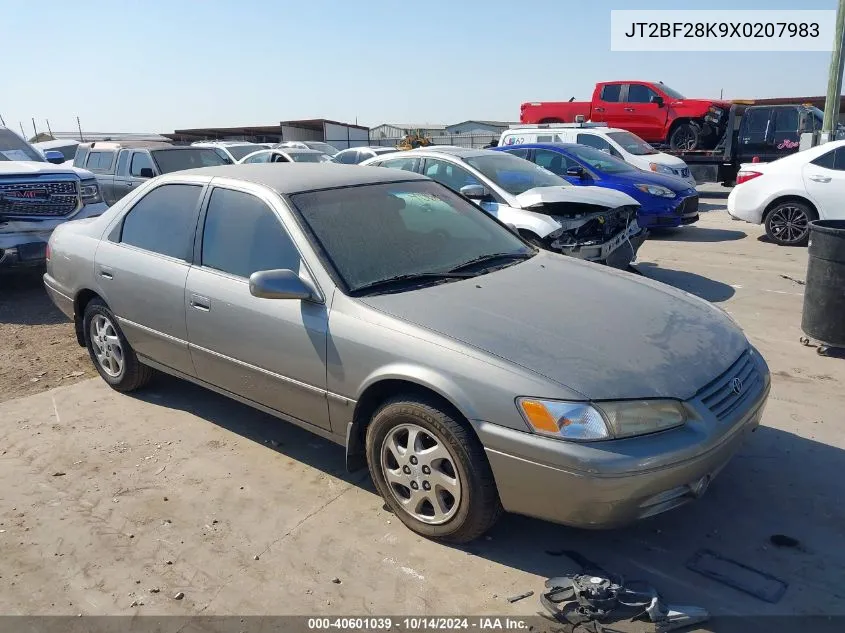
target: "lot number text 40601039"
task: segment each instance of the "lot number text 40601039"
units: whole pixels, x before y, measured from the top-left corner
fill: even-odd
[[[447,617],[422,616],[418,617],[343,617],[329,618],[325,617],[307,618],[307,628],[311,630],[386,630],[409,631],[462,630],[492,631],[499,630],[529,630],[529,624],[523,619],[511,617]]]

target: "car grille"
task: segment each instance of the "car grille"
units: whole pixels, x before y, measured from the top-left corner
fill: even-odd
[[[735,363],[722,375],[699,392],[698,396],[704,405],[721,421],[731,416],[735,412],[756,401],[764,388],[764,381],[749,351],[745,351]]]
[[[54,179],[41,181],[37,177],[24,183],[19,182],[9,183],[0,182],[0,215],[15,216],[61,217],[69,215],[77,210],[79,206],[79,199],[77,179],[59,180]]]
[[[696,195],[690,196],[684,199],[681,204],[677,208],[677,215],[685,215],[699,212],[698,211],[699,203],[699,197]]]

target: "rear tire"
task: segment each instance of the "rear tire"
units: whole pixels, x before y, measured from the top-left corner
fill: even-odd
[[[765,228],[768,238],[776,244],[784,246],[806,246],[809,239],[809,222],[818,219],[818,215],[807,203],[789,200],[779,203],[767,213],[765,221]]]
[[[435,401],[424,398],[396,396],[380,406],[367,429],[366,450],[369,469],[376,488],[388,506],[409,529],[423,536],[453,543],[465,543],[479,537],[496,522],[502,511],[493,475],[482,446],[473,432]]]
[[[129,392],[142,387],[149,382],[153,374],[153,369],[141,363],[119,327],[117,319],[104,302],[100,299],[92,299],[85,308],[83,322],[84,341],[92,361],[100,376],[114,389],[121,392]]]

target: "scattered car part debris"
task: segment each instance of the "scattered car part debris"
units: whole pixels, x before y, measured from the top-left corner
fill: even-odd
[[[57,471],[59,472],[54,472],[52,476],[55,477],[65,476],[66,474],[65,472]]]
[[[534,591],[529,591],[524,593],[509,597],[507,600],[510,603],[514,603],[523,599],[530,597],[534,595]]]
[[[780,276],[781,278],[789,280],[799,285],[805,286],[805,281],[794,278],[788,275],[782,274]]]
[[[800,541],[792,537],[786,535],[780,534],[775,534],[770,536],[770,542],[774,545],[778,547],[782,547],[795,548],[799,547]]]
[[[178,592],[172,597],[176,600],[182,600],[185,596],[184,592],[180,592],[182,591]]]
[[[632,620],[647,620],[653,623],[655,633],[665,633],[709,620],[709,613],[701,607],[672,605],[665,604],[657,590],[646,583],[638,581],[625,582],[622,577],[605,571],[576,552],[569,552],[565,554],[582,566],[582,573],[551,578],[544,585],[550,590],[540,596],[540,601],[544,608],[552,614],[557,621],[576,627],[589,624],[598,633],[604,630],[600,623],[612,619],[617,621],[626,617]]]
[[[730,559],[721,556],[710,550],[704,549],[698,551],[687,564],[687,568],[726,585],[770,603],[777,603],[785,593],[788,583],[771,575]]]

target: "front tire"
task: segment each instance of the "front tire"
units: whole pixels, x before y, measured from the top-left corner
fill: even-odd
[[[670,135],[669,141],[670,149],[678,151],[689,151],[699,149],[701,142],[701,129],[700,125],[693,121],[687,121],[677,125],[672,131]]]
[[[454,543],[469,542],[480,536],[493,525],[501,514],[501,507],[492,473],[482,446],[473,432],[437,403],[423,398],[396,397],[385,402],[376,412],[367,430],[366,449],[370,473],[379,493],[396,516],[409,528],[420,535]]]
[[[121,392],[130,392],[147,384],[152,376],[153,370],[140,362],[118,325],[117,319],[101,299],[92,299],[85,308],[83,323],[84,340],[91,359],[100,376],[114,389]]]
[[[807,204],[799,201],[786,201],[778,204],[771,209],[766,216],[765,223],[766,234],[770,240],[779,245],[786,246],[805,246],[809,239],[809,222],[818,219],[817,213]]]

